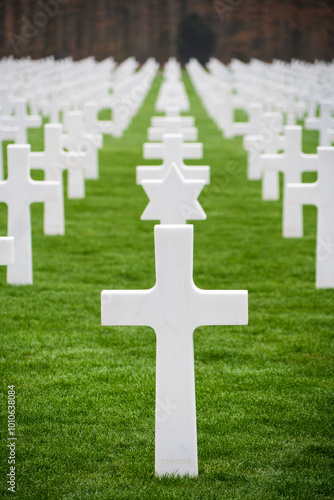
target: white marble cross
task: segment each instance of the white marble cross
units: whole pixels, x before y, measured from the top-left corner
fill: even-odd
[[[218,110],[215,114],[219,115],[218,122],[225,138],[232,138],[238,135],[256,135],[261,125],[261,118],[263,110],[263,106],[259,103],[250,103],[248,109],[249,120],[246,122],[234,122],[234,108],[232,99],[229,97],[220,103]]]
[[[310,117],[306,118],[305,123],[305,129],[319,130],[319,146],[331,146],[329,130],[334,127],[334,119],[331,113],[332,101],[322,101],[320,104],[320,118]]]
[[[84,133],[91,134],[98,137],[102,148],[103,142],[103,136],[102,132],[99,127],[99,122],[97,119],[98,112],[97,109],[97,103],[94,101],[87,101],[83,103],[83,108],[84,122],[83,127]]]
[[[19,128],[17,127],[11,127],[3,125],[0,119],[0,179],[1,181],[4,177],[3,164],[3,142],[6,141],[11,141],[18,142],[19,136]]]
[[[0,265],[12,265],[14,262],[14,237],[0,237]]]
[[[226,291],[204,290],[197,288],[193,281],[193,225],[159,225],[155,228],[156,286],[148,290],[139,290],[103,291],[101,298],[102,326],[130,325],[149,326],[155,330],[157,342],[156,359],[156,416],[155,439],[155,470],[158,475],[170,474],[198,476],[195,388],[193,332],[197,327],[207,325],[246,325],[248,321],[248,302],[247,291]]]
[[[42,124],[42,120],[41,116],[37,115],[33,116],[27,114],[27,108],[25,99],[21,98],[16,98],[13,103],[15,110],[15,114],[10,116],[3,116],[2,119],[4,125],[9,126],[13,126],[18,127],[19,130],[16,137],[17,143],[24,144],[28,143],[28,137],[27,132],[28,128],[39,128]]]
[[[165,108],[165,113],[166,117],[181,117],[181,110],[179,106],[175,105],[167,105]],[[181,118],[189,120],[188,119],[192,118],[192,120],[194,120],[193,117],[183,117]],[[183,126],[193,126],[193,122],[192,124],[186,125]]]
[[[315,183],[292,184],[288,185],[286,191],[286,198],[289,206],[301,209],[303,204],[307,205],[311,204],[317,206],[317,240],[316,263],[316,288],[334,288],[334,148],[328,147],[318,147],[318,179]],[[303,236],[300,232],[293,236]]]
[[[160,141],[163,139],[163,135],[167,133],[182,133],[184,141],[196,141],[198,135],[197,128],[193,127],[184,126],[180,117],[166,117],[162,126],[158,127],[152,127],[148,129],[148,141]]]
[[[166,120],[167,120],[172,117],[176,117],[180,119],[181,121],[182,127],[194,127],[195,123],[194,117],[190,116],[181,116],[177,113],[169,115],[166,112],[166,116],[155,116],[151,118],[151,123],[152,127],[164,127],[165,125]]]
[[[50,96],[47,107],[48,107],[48,114],[50,119],[50,123],[60,123],[60,112],[65,113],[68,109],[70,104],[68,100],[65,100],[59,91],[55,86],[51,91]]]
[[[14,237],[15,259],[14,264],[7,267],[7,282],[11,284],[32,284],[33,279],[32,268],[31,222],[30,211],[30,204],[36,202],[57,201],[61,195],[60,182],[55,182],[35,181],[30,178],[30,145],[8,145],[8,178],[4,181],[0,181],[0,201],[6,203],[8,207],[8,235]]]
[[[261,126],[256,135],[245,135],[243,138],[243,143],[244,149],[248,152],[247,159],[247,178],[250,180],[261,180],[262,174],[260,164],[260,156],[261,152],[268,154],[278,153],[281,150],[285,148],[285,137],[281,134],[283,126],[282,125],[282,117],[280,113],[276,112],[264,112],[261,121]],[[278,172],[273,173],[278,177]]]
[[[179,112],[188,112],[190,108],[190,105],[188,99],[186,95],[179,95],[181,96],[173,97],[167,97],[162,99],[160,98],[157,99],[155,107],[156,111],[160,112],[164,112],[169,108],[178,108]]]
[[[45,173],[45,180],[50,181],[58,181],[61,185],[61,190],[62,196],[58,199],[45,202],[44,219],[44,230],[45,234],[64,234],[65,230],[64,213],[63,174],[63,170],[78,170],[77,178],[68,176],[68,198],[83,198],[85,194],[85,176],[83,158],[76,153],[70,152],[65,152],[62,147],[62,124],[46,124],[44,127],[44,152],[32,152],[30,155],[32,169],[42,169]]]
[[[94,107],[93,104],[93,100],[92,103],[85,103],[84,107],[84,111],[85,119],[84,117],[86,133],[88,131],[87,129],[89,126],[89,132],[101,134],[114,136],[115,132],[115,124],[113,120],[98,120],[97,118],[98,112],[98,108],[96,102]],[[103,137],[101,140],[103,141]]]
[[[283,201],[283,235],[286,237],[293,237],[297,234],[302,232],[302,211],[301,207],[288,206],[286,200],[286,187],[288,183],[298,183],[302,181],[302,173],[308,171],[317,171],[318,163],[318,159],[317,155],[306,154],[302,153],[302,127],[298,126],[285,126],[286,145],[284,154],[273,155],[261,155],[260,160],[261,170],[264,172],[268,170],[271,171],[282,172],[284,176]],[[267,185],[263,185],[263,192],[264,194],[263,199],[279,199],[279,185],[275,186],[275,193],[276,197],[269,198],[266,194]]]
[[[204,180],[207,185],[210,181],[210,166],[188,166],[183,163],[183,159],[198,159],[202,158],[203,152],[203,147],[202,143],[184,143],[182,134],[164,134],[162,143],[144,143],[144,157],[147,159],[163,159],[162,165],[156,166],[138,166],[136,170],[136,183],[141,185],[144,180],[154,180],[163,179],[172,163],[176,163],[182,174],[187,179],[192,180],[197,179]]]
[[[142,215],[140,220],[159,220],[161,224],[185,224],[187,220],[201,220],[206,219],[206,215],[197,199],[205,184],[205,180],[191,180],[185,179],[177,165],[174,162],[169,168],[165,177],[160,180],[146,180],[141,183],[150,201]]]
[[[98,179],[98,151],[102,146],[102,138],[101,134],[85,133],[84,130],[83,113],[79,111],[66,112],[64,118],[64,126],[68,132],[62,135],[63,147],[84,157],[85,171],[86,179]],[[69,175],[74,175],[70,170]]]
[[[234,122],[232,125],[232,136],[237,135],[243,135],[247,134],[251,135],[256,134],[261,127],[261,120],[263,109],[262,104],[258,103],[251,103],[248,108],[249,120],[246,122]]]

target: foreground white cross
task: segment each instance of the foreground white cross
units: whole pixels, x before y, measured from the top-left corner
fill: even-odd
[[[60,182],[55,182],[35,181],[30,178],[30,161],[29,157],[30,149],[30,145],[8,145],[8,177],[6,181],[0,181],[0,200],[8,205],[8,235],[14,237],[15,261],[13,265],[8,266],[7,271],[7,282],[11,284],[32,284],[32,254],[30,204],[36,202],[57,201],[61,195]]]
[[[14,126],[18,127],[17,139],[17,143],[24,144],[28,143],[28,136],[27,132],[28,128],[39,128],[42,124],[42,120],[41,116],[37,115],[33,116],[27,114],[27,107],[25,99],[21,98],[16,98],[13,102],[15,110],[15,114],[8,116],[3,116],[2,118],[4,125],[9,126]]]
[[[148,290],[102,291],[101,300],[102,326],[130,325],[149,326],[155,330],[157,340],[156,361],[156,414],[155,437],[155,470],[158,475],[171,474],[198,476],[194,365],[193,332],[197,327],[207,325],[246,325],[248,321],[248,300],[247,291],[227,291],[201,290],[193,283],[193,225],[159,225],[155,228],[156,286]]]
[[[331,113],[332,101],[322,101],[320,104],[320,118],[310,117],[306,118],[305,123],[305,129],[318,130],[319,132],[319,146],[330,146],[330,140],[329,129],[334,128],[334,120]]]
[[[291,206],[301,208],[303,204],[311,204],[317,206],[317,241],[316,274],[316,288],[334,288],[334,148],[326,147],[318,147],[318,179],[315,183],[291,184],[287,185],[286,195],[287,203]],[[296,236],[303,236],[299,232]]]
[[[261,155],[260,160],[261,169],[263,172],[270,171],[282,172],[284,176],[283,201],[283,235],[286,237],[293,237],[302,233],[302,211],[301,207],[288,205],[286,201],[286,187],[288,183],[298,183],[302,181],[302,173],[308,171],[317,171],[318,165],[318,157],[314,154],[306,154],[302,153],[302,127],[298,126],[286,126],[285,130],[286,144],[284,154]],[[277,198],[272,197],[271,199],[277,199],[279,196],[279,186],[274,187],[277,192]],[[268,185],[264,185],[264,191]],[[264,196],[264,200],[269,198]]]
[[[137,176],[137,184],[141,184],[144,180],[159,180],[163,179],[172,163],[176,163],[182,174],[186,179],[193,180],[204,180],[207,185],[210,181],[210,166],[186,166],[183,162],[184,159],[198,159],[202,158],[203,152],[203,147],[202,143],[184,143],[182,134],[164,134],[162,143],[144,143],[144,158],[149,159],[162,159],[164,164],[157,166],[138,166],[136,170]]]

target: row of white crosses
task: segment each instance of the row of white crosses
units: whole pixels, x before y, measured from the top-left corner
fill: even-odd
[[[234,59],[228,67],[216,59],[212,58],[207,65],[209,73],[194,59],[190,61],[187,68],[191,75],[195,86],[209,114],[222,130],[226,138],[234,135],[230,125],[233,120],[233,112],[237,107],[247,109],[252,102],[261,103],[265,111],[276,111],[283,114],[286,125],[295,125],[297,119],[302,119],[306,111],[310,118],[314,118],[317,106],[324,100],[333,100],[334,72],[334,63],[329,63],[324,66],[322,63],[308,64],[303,64],[299,61],[294,61],[290,64],[275,61],[270,64],[254,59],[247,64]],[[321,145],[325,145],[321,140]]]
[[[294,60],[289,63],[276,60],[269,64],[253,58],[250,62],[246,64],[234,59],[229,66],[235,87],[241,93],[252,94],[260,102],[269,107],[268,111],[278,111],[286,113],[287,125],[295,124],[296,118],[302,119],[306,110],[309,117],[314,117],[317,105],[323,100],[332,98],[333,94],[334,72],[334,63],[316,62],[312,64]],[[218,60],[212,69],[222,64]]]
[[[25,98],[14,98],[7,109],[11,109],[13,114],[3,116],[0,122],[1,146],[3,141],[14,140],[18,144],[8,146],[8,178],[4,180],[2,160],[0,164],[0,200],[8,205],[8,238],[0,238],[0,265],[7,265],[7,283],[19,285],[33,284],[30,208],[30,203],[37,202],[44,202],[44,234],[49,235],[64,235],[65,229],[63,171],[67,171],[67,184],[68,198],[76,199],[85,197],[85,179],[98,179],[98,151],[102,146],[102,134],[97,117],[98,107],[95,101],[84,102],[83,111],[66,111],[63,116],[66,133],[63,133],[63,125],[59,123],[49,123],[44,126],[44,152],[31,152],[27,132],[29,128],[41,126],[41,115],[32,116],[27,113],[27,104]],[[132,109],[137,110],[149,90],[156,71],[156,63],[152,60],[140,72],[139,86],[135,87],[136,95],[133,99],[134,105]],[[44,170],[45,181],[34,182],[30,176],[30,169]]]
[[[68,115],[70,133],[62,136],[62,124],[47,124],[44,128],[44,142],[45,148],[43,152],[31,152],[29,144],[8,145],[8,176],[6,180],[0,181],[0,200],[8,205],[8,233],[13,240],[11,244],[15,255],[8,264],[8,259],[0,259],[1,263],[8,266],[7,271],[7,282],[11,284],[33,284],[30,209],[30,204],[34,202],[44,202],[44,233],[49,235],[64,234],[65,230],[64,209],[63,170],[68,170],[68,198],[83,198],[85,193],[85,177],[96,178],[97,176],[88,171],[86,160],[92,157],[86,152],[77,151],[78,138],[75,134],[81,133],[81,140],[90,140],[94,146],[101,146],[99,138],[82,132],[77,119],[79,113],[73,112]],[[12,117],[15,124],[12,128],[16,132],[21,128],[26,133],[30,125],[39,125],[40,121],[30,122],[25,112]],[[44,171],[46,182],[37,182],[32,180],[30,176],[30,169],[39,169]],[[18,138],[14,136],[15,140],[19,143],[27,143],[27,137]],[[25,109],[25,100],[18,100],[19,110]],[[63,151],[66,146],[69,152]],[[91,175],[87,175],[86,169]]]
[[[282,110],[263,112],[262,103],[250,104],[248,108],[250,117],[248,123],[239,125],[231,123],[231,100],[221,97],[222,105],[218,112],[226,113],[219,123],[225,123],[224,136],[228,138],[237,135],[244,135],[243,144],[248,153],[248,180],[262,180],[262,199],[267,200],[279,200],[279,173],[284,174],[283,193],[283,237],[301,237],[303,233],[303,216],[302,205],[306,203],[316,204],[318,211],[317,236],[316,282],[318,288],[334,288],[334,219],[333,190],[334,148],[329,147],[333,141],[334,119],[332,115],[334,100],[320,100],[319,117],[306,117],[305,128],[319,130],[319,140],[318,155],[304,154],[302,150],[302,127],[294,125],[283,126]],[[248,66],[236,60],[232,65],[236,73],[245,77],[246,86],[250,85],[252,78],[263,93],[264,80],[267,89],[271,85],[277,89],[277,85],[285,85],[290,79],[300,83],[300,76],[276,64],[270,71],[267,65],[256,62]],[[202,82],[208,82],[213,89],[212,78],[222,79],[225,87],[229,81],[218,60],[211,60],[209,66],[215,75],[206,75],[204,70],[197,61],[192,60],[188,65],[188,70],[197,90],[203,98],[203,102],[210,113],[210,102],[205,97],[206,86]],[[302,184],[302,174],[307,171],[318,172],[318,181],[312,185]],[[332,72],[325,74],[333,80],[333,65],[329,65]],[[325,84],[322,89],[324,95],[328,90]],[[278,82],[271,81],[272,74]],[[319,79],[319,73],[315,67],[315,73]],[[252,73],[252,65],[257,70]],[[238,130],[236,135],[232,130]],[[258,114],[253,115],[256,109]]]
[[[28,115],[26,101],[24,98],[15,98],[10,101],[10,108],[14,113],[9,115],[3,113],[0,107],[0,180],[4,179],[3,166],[3,143],[6,141],[12,141],[18,144],[28,144],[28,128],[40,128],[42,123],[42,118],[38,115]]]
[[[199,62],[193,58],[186,66],[187,70],[198,93],[208,113],[222,131],[225,138],[231,138],[238,135],[255,134],[259,128],[263,110],[262,103],[249,101],[234,96],[232,86],[220,81],[215,77],[206,72]],[[234,122],[234,113],[237,108],[245,108],[246,106],[249,118],[247,122]]]
[[[130,124],[132,119],[136,114],[142,103],[147,93],[158,70],[159,65],[152,57],[145,62],[138,72],[134,73],[132,76],[115,83],[113,89],[113,93],[98,101],[100,104],[99,109],[110,109],[112,113],[112,120],[111,127],[104,129],[104,133],[108,133],[115,137],[122,137],[124,132]]]
[[[141,218],[147,220],[159,220],[161,224],[154,227],[155,243],[156,285],[148,290],[123,290],[103,291],[101,299],[102,325],[146,325],[155,329],[157,341],[156,374],[155,468],[156,474],[160,476],[167,474],[198,476],[195,389],[193,332],[198,326],[211,325],[245,325],[248,321],[248,304],[247,291],[227,291],[201,290],[193,283],[193,226],[185,224],[188,219],[205,219],[205,214],[197,199],[203,187],[209,183],[210,167],[184,166],[183,159],[202,158],[202,143],[186,142],[186,137],[192,141],[196,136],[193,117],[180,116],[180,111],[188,106],[188,101],[180,76],[180,66],[171,58],[164,69],[165,80],[161,88],[156,105],[166,115],[152,118],[152,127],[149,131],[149,137],[162,141],[144,144],[144,158],[162,159],[161,166],[137,166],[137,183],[142,185],[150,200]]]
[[[83,110],[83,103],[94,100],[97,104],[97,111],[110,108],[113,118],[103,125],[104,129],[100,132],[120,137],[141,105],[156,73],[158,66],[154,59],[150,58],[137,70],[139,64],[132,56],[117,66],[112,58],[97,62],[93,57],[75,62],[70,58],[59,61],[49,58],[37,61],[25,60],[12,60],[0,61],[0,73],[2,66],[6,72],[0,88],[0,106],[4,106],[3,113],[9,115],[13,112],[12,100],[18,97],[24,99],[31,111],[32,116],[40,114],[49,118],[50,123],[59,123],[61,115],[70,110]]]
[[[30,59],[0,61],[0,67],[6,69],[0,91],[0,142],[11,140],[19,144],[28,144],[28,129],[41,126],[41,114],[48,116],[50,121],[54,123],[60,123],[60,110],[64,114],[76,106],[75,96],[80,95],[80,86],[86,85],[86,94],[93,83],[90,75],[92,74],[101,81],[110,89],[112,78],[108,76],[113,66],[109,60],[98,63],[91,58],[75,63],[69,59],[58,61],[49,58],[32,62]],[[66,106],[53,106],[55,93],[60,93],[62,88],[71,84],[74,92],[66,97]],[[1,146],[0,165],[0,179],[3,179],[3,159]],[[30,114],[26,111],[29,105]]]
[[[16,97],[24,98],[27,102],[32,114],[41,113],[45,116],[49,116],[51,122],[59,122],[59,113],[73,106],[81,105],[81,100],[86,101],[97,88],[102,87],[108,91],[111,87],[117,71],[115,63],[111,58],[98,62],[91,58],[75,62],[70,58],[56,61],[52,58],[33,61],[28,59],[0,61],[0,71],[2,66],[6,68],[1,90],[2,97],[0,99],[9,109],[7,115],[11,113],[10,104],[11,100]]]
[[[3,178],[3,142],[8,141],[13,141],[15,142],[19,140],[19,131],[18,127],[9,126],[5,125],[1,119],[4,114],[6,115],[10,113],[10,109],[7,105],[7,94],[9,89],[2,84],[0,87],[0,182]],[[14,238],[12,235],[7,237],[0,237],[0,265],[8,266],[13,264],[15,255],[14,246]],[[0,62],[0,67],[4,68],[5,64]]]

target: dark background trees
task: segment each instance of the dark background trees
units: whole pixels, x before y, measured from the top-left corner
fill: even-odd
[[[169,56],[178,54],[178,28],[182,20],[196,13],[214,35],[216,40],[214,55],[226,63],[236,56],[247,62],[252,56],[269,61],[273,58],[288,60],[295,58],[311,61],[317,59],[332,60],[334,56],[334,0],[116,0],[0,0],[0,56],[29,57],[37,58],[52,55],[59,57],[71,56],[76,59],[94,55],[98,60],[112,55],[119,61],[132,54],[141,62],[152,55],[162,64]],[[204,57],[204,47],[197,46],[199,56]]]

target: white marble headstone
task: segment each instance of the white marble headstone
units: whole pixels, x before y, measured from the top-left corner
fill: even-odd
[[[286,237],[294,237],[298,232],[302,232],[302,209],[298,207],[287,206],[285,192],[288,183],[298,183],[302,181],[302,173],[308,171],[317,171],[318,163],[318,159],[317,155],[305,154],[302,151],[302,127],[298,126],[285,126],[285,130],[286,144],[284,154],[261,155],[260,159],[261,169],[263,172],[270,171],[282,172],[284,176],[283,201],[283,235]],[[279,196],[279,185],[275,186],[275,196],[270,199],[277,199]],[[265,190],[268,186],[264,184],[263,189]],[[264,199],[269,199],[269,196],[264,196]]]
[[[101,307],[102,325],[137,325],[149,326],[155,330],[157,342],[156,369],[156,415],[155,438],[155,472],[160,476],[167,474],[198,476],[195,388],[193,332],[197,327],[207,325],[246,325],[248,321],[248,302],[247,291],[208,291],[197,288],[193,281],[193,226],[155,225],[156,285],[148,290],[127,290],[103,291],[101,297]]]
[[[154,127],[164,127],[166,122],[169,118],[174,117],[180,118],[182,126],[183,127],[193,127],[195,126],[195,122],[194,117],[190,116],[182,116],[177,112],[174,113],[173,111],[169,114],[168,115],[168,111],[166,111],[166,116],[155,116],[151,118],[151,126]]]
[[[172,163],[176,163],[184,177],[190,180],[196,179],[205,181],[205,185],[210,183],[210,166],[189,166],[184,164],[183,159],[200,159],[203,155],[203,145],[200,143],[184,143],[182,134],[164,134],[162,143],[148,143],[144,144],[144,158],[149,159],[159,159],[163,160],[162,165],[156,166],[138,166],[136,170],[137,176],[137,184],[141,184],[146,180],[159,180],[163,179]]]
[[[232,126],[233,135],[244,135],[248,134],[251,135],[256,134],[261,127],[261,119],[263,111],[263,106],[259,103],[250,103],[248,110],[249,118],[248,122],[234,122]]]
[[[85,167],[85,175],[86,179],[98,179],[98,149],[102,147],[102,138],[101,134],[88,133],[84,132],[84,120],[83,113],[79,111],[72,111],[65,114],[64,122],[64,126],[66,126],[67,133],[62,135],[63,147],[82,156]],[[74,172],[69,171],[69,176],[72,176]]]
[[[65,230],[64,203],[63,176],[63,171],[71,169],[79,168],[79,173],[76,185],[68,184],[68,198],[84,197],[85,192],[83,159],[77,153],[69,152],[65,152],[62,147],[62,139],[61,141],[62,128],[62,124],[46,124],[44,127],[44,152],[33,152],[30,154],[31,168],[36,169],[42,169],[45,173],[45,180],[59,182],[61,186],[61,197],[56,200],[46,202],[44,212],[44,233],[49,235],[64,234]]]
[[[45,180],[50,181],[56,181],[60,182],[63,190],[63,170],[78,171],[75,177],[73,173],[68,178],[68,199],[84,198],[85,194],[85,170],[84,157],[74,152],[65,152],[62,146],[62,124],[46,124],[44,127],[44,152],[32,152],[30,156],[31,160],[31,168],[40,169],[45,172]],[[64,202],[62,195],[62,199],[55,202],[46,203],[45,209],[44,228],[45,234],[64,234],[65,229],[64,220]]]
[[[310,117],[306,118],[305,123],[305,128],[308,129],[319,130],[319,146],[330,146],[330,141],[329,130],[334,127],[334,119],[331,112],[332,106],[332,102],[323,100],[320,104],[320,114],[319,118],[314,117]]]
[[[36,202],[42,202],[57,201],[61,195],[60,182],[35,181],[30,178],[30,145],[8,145],[8,178],[4,181],[0,181],[0,201],[6,203],[8,207],[8,236],[14,237],[15,263],[7,267],[7,282],[11,284],[32,284],[33,278],[32,263],[31,225],[30,208],[30,204]]]
[[[162,126],[158,127],[152,127],[148,129],[148,141],[160,141],[163,139],[163,135],[167,133],[182,133],[184,141],[196,141],[198,135],[197,128],[193,127],[184,126],[180,117],[166,117],[164,121]]]
[[[17,143],[24,144],[28,143],[28,133],[27,135],[28,128],[39,128],[42,124],[42,120],[41,116],[37,115],[33,116],[27,114],[27,109],[26,100],[23,98],[16,98],[13,102],[15,114],[10,116],[3,116],[2,119],[4,126],[13,126],[18,128],[18,131],[16,135],[16,139]]]
[[[261,126],[256,135],[245,135],[243,138],[243,144],[248,153],[247,176],[248,180],[260,180],[262,176],[260,161],[260,153],[270,154],[277,153],[285,148],[285,137],[281,133],[283,129],[281,113],[275,112],[264,112],[261,121]],[[278,177],[278,173],[274,174]]]
[[[318,147],[318,179],[315,183],[292,184],[288,184],[286,190],[286,198],[288,206],[295,207],[300,210],[303,204],[317,206],[317,239],[316,262],[316,288],[334,288],[334,148],[328,147]],[[298,237],[302,236],[302,232],[298,231],[293,236]]]
[[[0,180],[3,180],[4,176],[3,165],[3,142],[8,141],[10,141],[19,142],[19,128],[15,126],[7,126],[2,123],[1,118],[1,114],[0,117]],[[0,109],[0,114],[1,112],[1,107]]]

